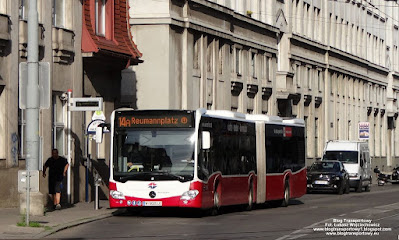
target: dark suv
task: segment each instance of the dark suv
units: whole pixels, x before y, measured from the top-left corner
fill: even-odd
[[[317,161],[313,163],[308,171],[307,176],[307,188],[308,192],[317,191],[333,191],[339,193],[337,194],[349,193],[350,186],[349,183],[349,174],[345,169],[343,164],[339,161],[329,160],[325,160],[323,161]]]

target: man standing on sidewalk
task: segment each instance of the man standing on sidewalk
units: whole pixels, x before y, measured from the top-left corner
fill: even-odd
[[[49,194],[52,194],[53,197],[54,209],[58,210],[61,209],[60,201],[61,197],[62,183],[64,176],[66,176],[66,173],[69,165],[66,158],[58,156],[58,150],[53,148],[52,153],[52,157],[48,158],[43,168],[43,177],[46,177],[46,169],[49,168]]]

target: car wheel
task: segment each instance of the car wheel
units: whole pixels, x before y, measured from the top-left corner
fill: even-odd
[[[350,190],[350,188],[349,181],[346,181],[346,184],[345,187],[346,185],[345,189],[345,193],[348,194],[349,194]]]
[[[371,180],[370,181],[365,188],[365,192],[370,192]]]
[[[360,179],[358,183],[358,186],[356,188],[356,192],[361,193],[362,191],[362,180]]]
[[[343,182],[342,182],[338,190],[337,191],[338,195],[342,195],[344,191],[344,187]]]

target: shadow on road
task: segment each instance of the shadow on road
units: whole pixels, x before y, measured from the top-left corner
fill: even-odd
[[[114,216],[123,217],[130,217],[134,216],[145,217],[166,217],[191,218],[212,217],[209,210],[205,210],[185,208],[146,207],[144,208],[132,208],[120,209],[112,213]],[[250,214],[250,211],[246,211],[244,205],[236,205],[234,206],[228,206],[220,208],[220,215],[234,214],[239,212],[246,213]],[[252,211],[264,209],[268,209],[281,207],[271,203],[265,203],[263,204],[255,204]],[[301,200],[295,199],[291,199],[288,205],[300,205],[304,204]]]

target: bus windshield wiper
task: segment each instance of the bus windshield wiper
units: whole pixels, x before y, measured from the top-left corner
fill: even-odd
[[[185,177],[180,175],[175,174],[168,172],[156,172],[156,173],[164,176],[168,176],[180,181],[181,182],[182,182],[186,181]]]

